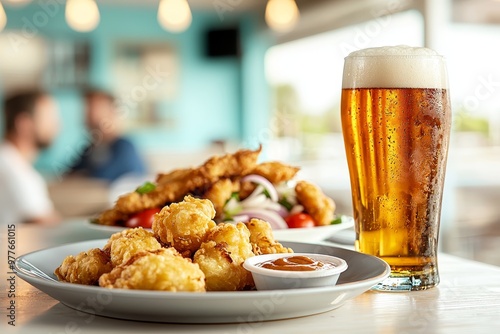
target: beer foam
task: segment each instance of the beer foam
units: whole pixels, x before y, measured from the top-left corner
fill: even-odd
[[[427,48],[403,46],[391,46],[389,47],[383,47],[364,49],[350,53],[345,59],[342,87],[345,88],[438,88],[445,89],[448,87],[447,74],[444,58],[435,51]]]

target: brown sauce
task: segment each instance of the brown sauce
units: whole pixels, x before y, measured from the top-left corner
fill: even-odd
[[[257,266],[269,269],[285,271],[309,271],[324,270],[334,268],[335,266],[333,263],[316,260],[306,256],[291,256],[272,260],[266,261],[259,264]]]

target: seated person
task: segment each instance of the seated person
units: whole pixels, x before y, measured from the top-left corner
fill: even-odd
[[[32,164],[41,150],[48,147],[52,143],[58,132],[59,126],[58,112],[54,100],[46,93],[39,91],[34,91],[12,95],[6,99],[3,106],[5,130],[3,142],[0,143],[0,224],[37,223],[49,225],[59,222],[59,216],[55,212],[49,196],[46,184],[41,175],[33,168]]]
[[[100,179],[112,182],[124,175],[129,174],[141,175],[145,174],[146,170],[144,163],[133,144],[128,140],[120,135],[118,126],[119,120],[115,104],[115,100],[113,96],[105,91],[97,90],[89,90],[84,94],[85,104],[85,115],[86,125],[89,131],[92,135],[93,141],[80,155],[79,160],[71,167],[71,172],[76,172],[86,176]]]

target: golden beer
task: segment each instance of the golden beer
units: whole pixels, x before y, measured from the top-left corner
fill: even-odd
[[[388,262],[391,267],[391,276],[375,288],[381,290],[422,290],[436,285],[440,282],[437,267],[437,248],[442,195],[451,121],[451,111],[444,62],[440,56],[430,55],[393,55],[393,49],[388,56],[387,50],[374,49],[381,55],[352,56],[346,57],[341,105],[342,126],[350,175],[356,233],[355,247],[358,251],[377,256]],[[402,47],[404,53],[422,51]],[[436,66],[442,68],[436,72]],[[365,70],[360,71],[358,65]]]

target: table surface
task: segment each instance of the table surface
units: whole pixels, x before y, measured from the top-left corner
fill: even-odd
[[[20,279],[16,278],[16,314],[15,327],[8,325],[7,308],[11,299],[7,294],[8,267],[6,257],[2,255],[1,272],[1,294],[0,305],[2,312],[0,331],[6,333],[154,333],[316,333],[480,333],[490,333],[500,330],[500,268],[447,255],[440,253],[439,260],[441,283],[438,287],[422,292],[391,293],[367,292],[347,302],[338,309],[318,315],[284,320],[245,324],[185,325],[177,324],[164,324],[128,321],[97,316],[84,318],[74,310],[67,307]],[[15,250],[16,256],[55,245],[105,237],[100,232],[90,229],[81,221],[74,220],[55,228],[47,228],[25,225],[15,225]],[[8,232],[6,226],[2,226],[1,236],[2,254],[8,254]]]

